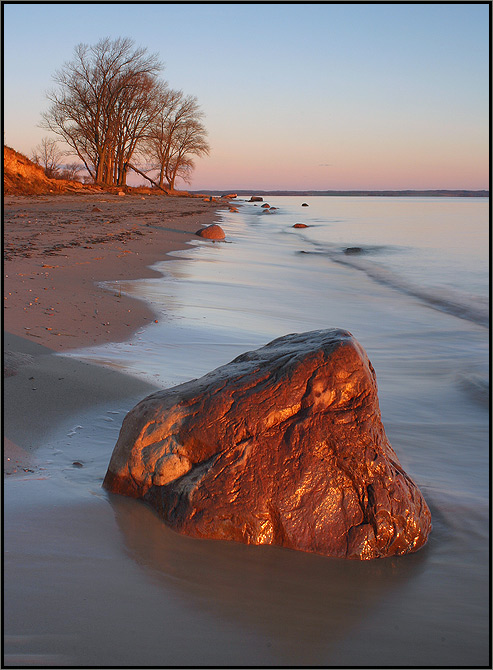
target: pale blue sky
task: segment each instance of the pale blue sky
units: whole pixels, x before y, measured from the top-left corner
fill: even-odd
[[[162,74],[172,87],[197,96],[205,113],[212,156],[197,162],[192,188],[488,188],[489,39],[488,4],[205,4],[116,3],[74,4],[68,3],[4,4],[4,8],[4,126],[6,144],[28,155],[47,132],[37,127],[54,71],[71,58],[77,42],[95,43],[102,37],[132,37],[137,44],[159,54],[166,67]]]

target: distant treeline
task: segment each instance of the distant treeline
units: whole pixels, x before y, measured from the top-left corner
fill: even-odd
[[[393,197],[489,197],[489,190],[402,190],[374,191],[349,190],[345,191],[329,190],[325,191],[307,190],[300,191],[288,190],[240,190],[228,189],[223,192],[228,193],[234,192],[239,196],[244,196],[253,194],[264,196],[370,196]],[[217,194],[220,190],[202,190],[195,193],[208,194]]]

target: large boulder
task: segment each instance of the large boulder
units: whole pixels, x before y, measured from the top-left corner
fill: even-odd
[[[379,409],[375,373],[362,347],[347,331],[332,329],[287,335],[242,356],[202,377],[146,397],[126,416],[103,483],[107,490],[145,500],[174,530],[194,537],[227,539],[254,544],[272,544],[337,557],[369,559],[416,551],[425,543],[431,527],[430,511],[417,487],[402,468],[385,435]]]

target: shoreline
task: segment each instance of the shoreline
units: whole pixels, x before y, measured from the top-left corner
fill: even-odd
[[[61,421],[80,410],[112,399],[146,395],[156,390],[154,386],[123,373],[68,357],[52,355],[94,345],[128,340],[136,330],[156,319],[153,310],[146,302],[102,288],[98,282],[138,279],[161,276],[149,267],[173,251],[186,249],[188,242],[202,225],[213,223],[218,209],[228,206],[228,202],[205,202],[197,197],[149,196],[145,198],[136,195],[121,197],[106,193],[93,195],[19,196],[4,196],[4,476],[33,470],[33,455],[40,440],[48,436]]]
[[[157,277],[161,275],[149,267],[171,252],[184,249],[202,225],[212,223],[221,204],[196,198],[165,196],[127,196],[123,198],[110,194],[91,195],[60,195],[48,197],[27,196],[5,196],[4,204],[4,330],[15,335],[24,336],[57,352],[111,342],[126,341],[139,328],[154,317],[153,310],[142,301],[125,295],[118,295],[97,285],[101,282]]]

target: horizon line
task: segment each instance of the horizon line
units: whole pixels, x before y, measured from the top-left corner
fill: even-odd
[[[285,194],[302,195],[309,194],[313,195],[320,194],[326,195],[353,194],[427,194],[435,194],[439,193],[448,194],[480,194],[489,195],[489,189],[452,188],[408,189],[283,189],[279,188],[273,189],[255,189],[251,188],[247,189],[243,188],[239,189],[229,188],[223,189],[222,188],[204,188],[184,189],[193,194],[221,192],[225,194],[229,194],[233,193],[245,195],[252,194]]]

